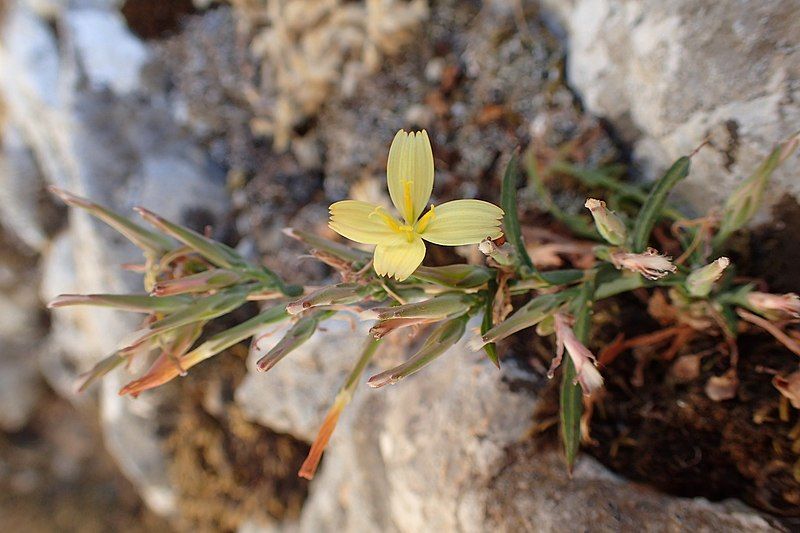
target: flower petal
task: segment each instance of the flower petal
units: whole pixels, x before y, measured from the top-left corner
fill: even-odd
[[[422,212],[430,198],[433,186],[434,174],[434,165],[431,145],[426,131],[407,133],[401,129],[396,135],[390,148],[387,167],[387,179],[391,200],[408,224],[413,224]]]
[[[432,243],[449,246],[475,244],[488,237],[495,239],[502,235],[501,222],[504,213],[502,209],[490,203],[484,201],[471,199],[465,199],[448,202],[436,207],[431,221],[420,234],[422,238]]]
[[[334,203],[330,207],[330,218],[329,227],[341,235],[353,241],[365,244],[376,244],[380,242],[397,242],[401,237],[386,223],[387,217],[398,225],[400,224],[383,210],[380,215],[375,214],[377,206],[362,201],[347,200]]]
[[[375,270],[379,275],[391,277],[395,277],[398,281],[402,281],[409,277],[421,263],[425,255],[425,244],[419,237],[415,237],[411,243],[403,242],[396,244],[380,244],[376,247],[374,257],[374,266]]]

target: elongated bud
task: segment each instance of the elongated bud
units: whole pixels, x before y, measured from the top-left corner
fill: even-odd
[[[321,288],[287,305],[286,309],[289,314],[295,315],[305,310],[319,306],[332,305],[346,305],[355,303],[360,301],[367,297],[375,288],[368,285],[362,285],[354,283],[344,283]]]
[[[565,303],[569,296],[563,293],[557,293],[540,295],[530,301],[502,322],[494,326],[481,336],[469,341],[469,347],[477,352],[483,345],[496,342],[524,329],[535,326],[552,315],[558,307]]]
[[[179,359],[179,365],[166,365],[159,369],[159,373],[145,377],[130,383],[124,388],[121,394],[137,394],[143,390],[150,389],[163,384],[173,379],[197,364],[254,335],[263,329],[267,325],[276,323],[289,318],[283,306],[277,306],[266,310],[252,318],[234,327],[214,335]]]
[[[487,238],[479,243],[479,249],[483,254],[492,259],[498,264],[502,266],[515,266],[517,259],[514,254],[512,246],[506,242],[502,246],[498,246],[492,239]]]
[[[606,208],[606,202],[591,198],[586,201],[585,206],[592,214],[597,230],[604,239],[611,244],[618,246],[622,245],[625,241],[627,237],[627,229],[623,221],[612,211]]]
[[[785,397],[789,400],[792,406],[796,409],[800,409],[800,371],[796,371],[786,376],[775,375],[772,381],[773,386]]]
[[[152,293],[157,296],[163,296],[190,293],[208,292],[233,285],[245,279],[245,275],[239,272],[223,269],[213,269],[176,279],[163,281],[155,283]]]
[[[610,256],[612,264],[618,269],[624,268],[631,271],[640,273],[644,277],[651,280],[657,280],[677,271],[677,267],[671,263],[671,257],[659,254],[658,251],[649,247],[645,253],[629,253],[621,251],[612,252]]]
[[[464,333],[468,317],[462,316],[443,323],[433,331],[420,349],[404,363],[394,368],[373,376],[366,383],[373,388],[378,388],[388,384],[394,384],[420,370],[445,352],[460,340]]]
[[[752,309],[773,320],[789,318],[800,318],[800,298],[796,293],[774,294],[754,291],[748,293],[746,296],[747,303]]]
[[[194,301],[191,297],[187,296],[156,297],[149,295],[132,295],[100,294],[80,295],[64,294],[57,297],[48,304],[48,308],[56,308],[79,305],[106,307],[127,311],[147,313],[156,312],[173,312],[186,307]]]
[[[256,366],[259,371],[266,372],[286,356],[307,341],[315,332],[320,321],[332,315],[328,312],[317,312],[317,313],[302,317],[289,329],[281,340],[270,350],[256,362]]]
[[[413,274],[413,277],[429,282],[448,287],[457,288],[473,288],[478,287],[484,284],[494,277],[493,271],[485,267],[475,265],[461,264],[436,267],[419,266]]]
[[[721,257],[705,266],[695,270],[687,277],[685,285],[690,295],[694,297],[705,297],[710,293],[714,283],[721,277],[723,272],[730,265],[730,260],[726,257]]]
[[[177,375],[185,375],[187,369],[182,363],[182,359],[200,335],[205,322],[198,322],[174,330],[158,338],[161,353],[142,377],[129,383],[119,391],[120,396],[128,394],[136,396],[145,390],[151,389],[171,379]]]
[[[596,367],[596,359],[592,353],[577,337],[570,325],[569,321],[566,316],[557,312],[554,317],[554,322],[556,337],[557,351],[547,375],[552,378],[555,370],[561,363],[565,349],[572,361],[576,372],[574,383],[580,383],[584,393],[588,395],[603,386],[603,379]]]
[[[393,330],[414,325],[425,324],[458,317],[468,312],[471,306],[475,304],[476,300],[474,296],[458,293],[446,293],[424,301],[420,302],[385,308],[377,308],[373,310],[379,321],[369,332],[377,338],[381,338]]]

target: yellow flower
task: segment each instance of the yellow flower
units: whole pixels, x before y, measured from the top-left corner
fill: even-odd
[[[402,216],[402,221],[383,208],[363,201],[348,200],[337,202],[330,206],[330,228],[346,238],[360,243],[377,245],[374,252],[374,268],[379,275],[393,277],[400,281],[409,277],[423,261],[426,249],[423,240],[436,244],[450,246],[477,244],[487,237],[495,239],[503,235],[500,228],[503,211],[492,203],[471,199],[450,201],[423,212],[432,193],[434,174],[434,164],[430,142],[426,131],[407,133],[401,129],[395,136],[389,151],[387,170],[387,182],[392,202]]]

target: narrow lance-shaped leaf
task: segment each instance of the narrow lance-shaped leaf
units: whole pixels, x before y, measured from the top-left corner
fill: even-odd
[[[365,344],[360,357],[337,394],[333,405],[328,412],[305,460],[298,473],[299,476],[309,480],[313,478],[315,474],[323,453],[334,431],[341,413],[350,402],[355,392],[356,387],[365,369],[373,357],[379,345],[380,340],[369,337]]]
[[[125,311],[148,313],[157,312],[170,313],[184,308],[195,301],[192,297],[180,295],[163,297],[157,297],[143,294],[139,295],[97,294],[82,295],[64,294],[57,297],[48,304],[48,308],[56,308],[80,305],[107,307]]]
[[[438,267],[433,267],[421,266],[413,273],[413,277],[423,281],[453,288],[473,288],[482,286],[494,276],[493,272],[489,269],[481,266],[464,264],[462,265],[449,265]]]
[[[517,188],[519,181],[519,166],[518,157],[515,153],[511,158],[505,170],[502,183],[501,194],[501,206],[504,212],[503,224],[504,224],[506,238],[513,246],[518,256],[521,266],[528,267],[526,268],[535,273],[536,269],[526,250],[521,232],[518,216],[517,195]]]
[[[376,290],[373,286],[354,283],[341,283],[336,285],[326,286],[314,291],[298,300],[287,304],[287,313],[294,315],[315,307],[337,305],[347,305],[356,303],[362,301]]]
[[[154,255],[159,255],[171,249],[176,245],[167,236],[156,233],[146,229],[117,213],[100,205],[56,187],[49,187],[50,191],[64,201],[68,206],[81,208],[91,215],[106,223],[128,239],[139,248]]]
[[[484,313],[481,325],[481,336],[485,335],[493,326],[493,307],[495,295],[497,291],[497,283],[493,278],[489,283],[486,293],[486,299],[484,307]],[[483,349],[489,359],[498,369],[500,368],[499,359],[495,343],[491,342],[483,345]]]
[[[452,292],[448,292],[423,301],[391,307],[376,308],[372,310],[379,320],[422,318],[440,320],[460,315],[468,311],[475,302],[475,296]]]
[[[117,351],[94,365],[91,370],[90,370],[80,377],[84,380],[78,389],[79,393],[84,391],[96,381],[104,376],[125,362],[128,358],[122,355]]]
[[[560,396],[560,413],[562,436],[565,452],[565,458],[570,475],[580,446],[581,434],[580,426],[583,409],[583,392],[580,385],[575,383],[576,373],[575,367],[570,357],[566,357],[564,362]],[[579,341],[584,344],[588,343],[593,295],[595,287],[593,279],[583,283],[579,296],[572,301],[571,310],[575,317],[574,332]]]
[[[236,287],[227,291],[197,299],[193,304],[149,325],[149,327],[133,333],[123,344],[130,346],[134,346],[148,339],[179,327],[203,320],[210,320],[231,312],[246,302],[249,287]]]
[[[504,321],[494,326],[480,337],[478,345],[471,345],[476,349],[484,344],[496,342],[524,329],[534,326],[552,314],[558,307],[562,305],[570,298],[575,296],[577,291],[573,288],[556,293],[539,295],[520,308]]]
[[[206,237],[194,231],[174,223],[142,207],[137,207],[133,209],[153,226],[177,239],[220,268],[242,268],[247,266],[246,262],[234,249]]]
[[[800,143],[800,133],[788,141],[776,147],[749,178],[742,182],[728,198],[724,207],[719,230],[713,241],[714,248],[719,248],[732,233],[745,226],[755,215],[761,206],[764,192],[771,176],[777,167],[791,155]]]
[[[165,369],[164,373],[157,376],[152,376],[147,380],[141,379],[126,385],[125,392],[135,394],[147,389],[153,388],[169,381],[180,375],[181,369],[185,371],[199,363],[216,355],[226,349],[256,334],[263,329],[265,325],[277,323],[289,317],[282,305],[277,305],[236,326],[213,336],[189,352],[179,360],[180,370],[177,364]]]
[[[377,388],[389,384],[394,384],[422,369],[444,353],[462,338],[469,317],[465,315],[443,323],[434,329],[421,348],[404,363],[396,367],[371,377],[367,382],[370,387]]]
[[[682,180],[688,175],[690,167],[690,157],[680,157],[653,186],[635,221],[631,237],[631,247],[633,252],[638,253],[643,252],[646,248],[653,228],[662,213],[670,191]]]
[[[570,214],[564,211],[556,204],[544,183],[537,168],[537,164],[535,156],[532,150],[528,152],[526,165],[530,184],[548,213],[568,227],[575,234],[580,237],[599,240],[600,236],[593,226],[582,216]]]
[[[320,322],[332,316],[336,312],[328,311],[320,311],[301,318],[290,328],[279,342],[262,357],[256,362],[256,366],[259,371],[265,372],[269,370],[290,353],[308,340],[315,332]]]
[[[240,272],[224,269],[211,269],[205,271],[174,279],[161,281],[154,284],[152,291],[155,296],[163,296],[204,292],[223,288],[249,280],[245,274]]]

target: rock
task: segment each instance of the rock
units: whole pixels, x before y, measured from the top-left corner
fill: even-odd
[[[537,400],[531,391],[540,389],[542,380],[507,361],[500,372],[481,354],[468,351],[462,342],[420,373],[390,387],[371,391],[363,385],[342,417],[326,453],[299,522],[285,526],[284,531],[482,531],[562,531],[566,529],[608,531],[623,529],[664,530],[663,524],[700,531],[737,530],[772,531],[765,519],[735,501],[715,504],[705,501],[676,498],[640,488],[616,477],[591,458],[582,457],[570,481],[557,448],[541,449],[527,437]],[[272,397],[273,387],[264,387],[263,392],[277,402],[281,392]]]
[[[602,0],[543,1],[562,21],[568,36],[568,80],[583,99],[588,110],[609,120],[624,140],[633,143],[635,160],[652,180],[679,156],[688,154],[709,135],[710,146],[693,156],[691,176],[678,188],[684,198],[701,211],[721,204],[733,186],[751,173],[777,144],[796,132],[800,121],[800,24],[800,4],[791,1],[773,0],[754,3],[679,0],[674,2]],[[775,186],[768,189],[765,202],[772,205],[787,192],[800,200],[800,181],[795,179],[800,157],[797,153],[772,176]]]
[[[324,321],[314,335],[268,372],[263,373],[256,370],[255,362],[277,343],[289,327],[289,322],[265,330],[266,336],[252,345],[248,361],[248,375],[235,392],[235,400],[243,409],[245,416],[275,431],[286,433],[310,443],[316,437],[320,424],[346,377],[357,361],[361,344],[368,334],[368,326],[362,322],[355,331],[352,325],[338,318]]]
[[[68,38],[72,40],[80,62],[87,76],[91,88],[98,90],[108,87],[118,95],[128,94],[139,88],[139,77],[141,69],[148,59],[148,48],[128,30],[124,20],[119,12],[96,9],[75,9],[65,12],[64,21],[69,31]]]
[[[42,392],[37,365],[37,356],[42,347],[41,338],[45,335],[40,313],[40,305],[36,287],[37,271],[35,267],[35,259],[27,248],[19,245],[19,241],[10,238],[0,225],[0,318],[0,403],[0,431],[20,431],[28,421]]]
[[[2,144],[0,148],[0,225],[33,250],[40,251],[47,245],[47,237],[41,217],[38,202],[43,181],[32,154],[24,143],[18,130],[11,126],[7,126],[2,133]]]
[[[510,452],[508,464],[489,485],[484,528],[494,531],[530,531],[553,532],[568,530],[581,531],[695,531],[700,532],[733,531],[763,532],[779,530],[741,503],[734,501],[711,503],[701,498],[687,499],[668,496],[642,486],[638,486],[612,475],[601,465],[589,457],[579,459],[571,480],[564,472],[563,460],[555,450],[543,451],[531,445],[521,445]]]
[[[101,5],[73,4],[57,13],[58,40],[46,21],[35,16],[23,2],[11,5],[0,45],[0,96],[8,107],[7,120],[19,133],[21,147],[29,147],[47,184],[55,184],[127,215],[135,205],[141,205],[177,222],[202,230],[207,224],[219,229],[229,208],[223,174],[176,122],[169,108],[166,83],[145,83],[140,73],[151,57],[146,46],[128,31],[120,14]],[[69,214],[69,226],[48,246],[41,246],[36,234],[27,238],[43,249],[40,296],[46,302],[60,293],[142,292],[141,276],[122,271],[121,263],[141,262],[141,254],[126,240],[85,213],[72,210]],[[99,393],[103,431],[109,450],[153,510],[164,515],[175,511],[175,500],[166,471],[162,439],[153,417],[162,395],[157,392],[137,401],[118,397],[117,391],[127,376],[115,373],[106,378]],[[74,403],[92,402],[92,395],[77,395],[78,376],[115,349],[121,338],[134,329],[139,318],[108,310],[92,308],[66,308],[53,311],[51,332],[39,360],[44,377],[57,392]],[[16,191],[10,202],[25,200]]]

